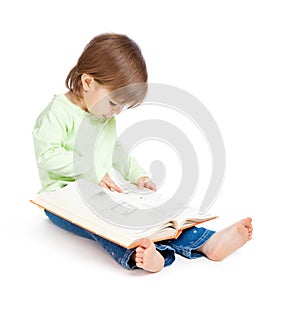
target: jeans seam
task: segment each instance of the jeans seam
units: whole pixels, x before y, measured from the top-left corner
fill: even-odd
[[[178,254],[183,253],[180,255],[182,255],[187,258],[194,258],[202,256],[201,253],[196,253],[198,254],[193,257],[193,251],[200,247],[207,241],[208,241],[210,235],[214,234],[214,231],[207,230],[201,235],[202,236],[194,241],[190,242],[190,244],[182,246],[183,245],[176,245],[176,248],[178,252]]]
[[[132,254],[135,250],[136,249],[128,249],[124,254],[120,261],[120,264],[125,268],[129,270],[134,269],[136,266],[134,263],[133,267],[130,267],[128,263]]]
[[[208,230],[200,237],[200,238],[195,241],[191,243],[192,248],[193,247],[197,246],[197,248],[201,246],[199,245],[203,245],[201,244],[204,240],[205,242],[206,237],[212,232]],[[196,249],[192,249],[190,250],[194,250]]]
[[[162,244],[156,244],[155,242],[155,246],[156,248],[160,253],[163,256],[164,260],[164,267],[171,265],[175,260],[175,254],[176,252],[174,248],[168,245]],[[165,256],[159,251],[166,251],[166,250],[170,252],[170,255]]]

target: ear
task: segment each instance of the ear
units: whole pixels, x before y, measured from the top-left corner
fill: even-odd
[[[88,74],[84,73],[83,75],[82,73],[81,80],[83,88],[84,91],[88,91],[89,90],[91,86],[93,81],[94,81],[94,78]]]

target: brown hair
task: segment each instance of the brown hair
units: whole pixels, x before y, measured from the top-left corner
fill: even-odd
[[[85,73],[90,75],[99,83],[108,88],[115,100],[121,104],[130,103],[131,107],[139,104],[145,97],[147,90],[147,78],[148,78],[146,65],[139,46],[131,39],[125,35],[117,34],[107,33],[96,36],[87,44],[78,60],[76,65],[69,73],[65,82],[67,88],[73,93],[80,98],[82,97],[82,89],[81,76]]]

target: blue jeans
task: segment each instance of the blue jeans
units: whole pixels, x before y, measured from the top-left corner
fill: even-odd
[[[197,258],[204,255],[195,251],[195,250],[203,245],[215,232],[201,227],[195,227],[184,230],[178,238],[155,243],[156,248],[165,259],[164,267],[171,265],[175,260],[175,254],[178,254],[189,259]],[[138,268],[133,260],[129,259],[136,249],[127,249],[78,226],[48,211],[45,211],[46,214],[53,223],[61,228],[78,235],[95,241],[110,254],[113,259],[123,267],[127,269],[133,269]]]

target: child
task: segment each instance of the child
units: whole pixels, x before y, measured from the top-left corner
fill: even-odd
[[[67,76],[66,85],[69,91],[65,94],[57,95],[38,117],[33,132],[36,159],[43,191],[53,191],[68,184],[80,178],[84,178],[96,183],[105,188],[121,192],[122,190],[110,177],[110,171],[114,168],[120,172],[125,179],[136,185],[140,189],[145,188],[156,191],[156,186],[134,159],[126,154],[116,137],[116,127],[114,115],[118,114],[125,108],[133,108],[140,104],[143,100],[147,91],[147,72],[146,65],[138,45],[125,35],[113,34],[101,34],[92,39],[85,48],[76,65]],[[84,237],[95,240],[101,246],[121,265],[127,269],[141,268],[150,272],[156,272],[169,265],[175,260],[175,253],[179,254],[188,258],[195,258],[203,255],[212,260],[221,260],[239,248],[251,239],[252,233],[251,217],[244,219],[217,233],[201,227],[196,227],[185,230],[177,240],[168,240],[155,244],[148,239],[142,239],[138,248],[129,250],[124,248],[75,225],[47,211],[47,215],[53,223],[62,228]],[[90,136],[96,132],[101,132],[100,138],[94,141],[92,147],[94,160],[90,160],[90,152],[84,152],[91,145]],[[79,130],[82,138],[78,139]],[[84,131],[81,126],[84,121]]]

